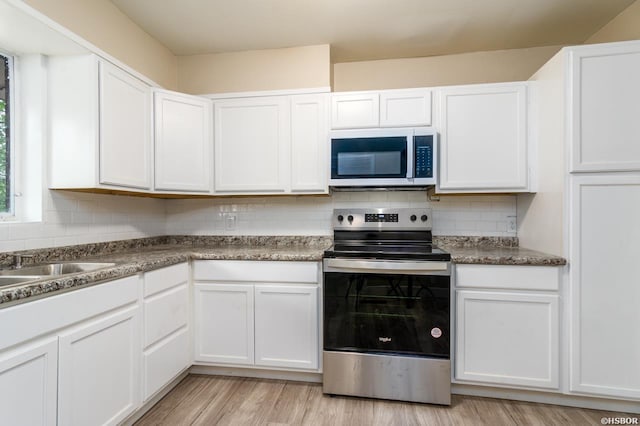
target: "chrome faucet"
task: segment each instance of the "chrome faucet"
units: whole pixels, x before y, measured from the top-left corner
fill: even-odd
[[[23,267],[22,263],[23,259],[29,258],[33,258],[34,256],[35,255],[19,254],[15,254],[13,255],[14,259],[14,269],[19,269]]]

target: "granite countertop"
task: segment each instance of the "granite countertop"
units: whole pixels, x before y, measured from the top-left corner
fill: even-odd
[[[433,241],[439,247],[451,254],[452,262],[459,264],[519,265],[540,266],[559,266],[567,264],[566,259],[554,255],[520,247],[517,238],[509,237],[469,237],[447,236],[442,237],[436,236]]]
[[[165,236],[141,239],[34,250],[24,253],[34,255],[33,264],[61,261],[112,262],[115,266],[92,271],[54,277],[16,286],[0,287],[0,308],[38,299],[55,293],[77,289],[103,282],[191,260],[261,260],[284,261],[321,261],[325,250],[332,244],[331,238],[326,236],[310,237],[268,237],[260,236],[216,237]],[[516,238],[454,237],[435,237],[434,242],[441,248],[450,252],[454,263],[508,265],[564,265],[567,261],[560,257],[518,247]],[[11,263],[11,253],[0,253],[0,268],[5,268]]]
[[[542,266],[558,266],[565,265],[567,261],[563,258],[541,252],[518,247],[459,247],[442,245],[442,249],[451,253],[452,262],[459,264],[480,264],[503,265],[519,265]]]
[[[251,240],[243,241],[236,238],[232,241],[221,239],[207,242],[197,240],[176,242],[171,240],[168,244],[146,245],[131,247],[113,247],[105,254],[94,254],[74,257],[69,253],[65,253],[65,248],[51,249],[50,258],[43,261],[44,255],[36,258],[35,263],[55,262],[69,260],[87,262],[102,262],[117,263],[113,266],[93,271],[53,277],[21,285],[0,287],[0,308],[31,300],[35,300],[59,292],[85,287],[106,281],[124,277],[176,264],[190,260],[259,260],[282,261],[320,261],[326,248],[331,244],[331,239],[321,237],[304,242]],[[72,251],[81,251],[72,246]]]

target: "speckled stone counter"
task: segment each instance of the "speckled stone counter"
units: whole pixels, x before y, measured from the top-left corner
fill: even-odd
[[[0,308],[115,279],[191,260],[260,260],[283,261],[321,261],[324,252],[332,243],[331,237],[322,236],[163,236],[157,237],[24,251],[20,253],[34,255],[25,265],[59,261],[113,262],[115,266],[94,271],[60,276],[19,285],[0,287]],[[451,254],[453,263],[466,264],[521,265],[564,265],[567,261],[560,257],[518,247],[518,238],[490,237],[434,237],[434,243]],[[12,263],[12,253],[0,253],[0,268],[6,268]]]
[[[0,287],[0,308],[83,287],[191,260],[260,260],[283,261],[320,261],[326,248],[331,245],[331,239],[327,237],[246,237],[158,237],[159,245],[153,245],[146,239],[104,243],[102,248],[103,254],[98,254],[100,244],[64,247],[26,252],[35,255],[35,263],[53,262],[63,260],[70,260],[86,262],[105,262],[116,263],[115,266],[92,271],[44,279],[26,284]]]
[[[518,239],[514,237],[434,237],[434,243],[444,250],[451,253],[452,262],[462,264],[520,265],[543,266],[560,266],[566,264],[566,259],[553,255],[524,248],[518,246]]]

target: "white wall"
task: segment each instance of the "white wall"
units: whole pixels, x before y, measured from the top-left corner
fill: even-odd
[[[165,225],[165,200],[119,196],[51,191],[46,191],[44,198],[44,217],[42,222],[22,223],[0,223],[0,251],[10,251],[79,244],[164,235]]]
[[[508,231],[508,220],[516,215],[516,197],[507,195],[501,196],[456,196],[442,197],[440,202],[428,202],[425,192],[338,192],[329,197],[253,197],[247,198],[192,200],[167,200],[167,223],[166,230],[167,234],[212,235],[328,235],[332,234],[331,223],[331,213],[334,208],[357,207],[415,207],[427,204],[434,210],[433,235],[517,236],[515,231]],[[225,229],[225,217],[230,214],[237,214],[237,226],[235,230]]]

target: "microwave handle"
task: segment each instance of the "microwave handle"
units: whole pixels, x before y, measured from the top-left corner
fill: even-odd
[[[412,134],[407,137],[407,179],[414,179],[414,158],[415,156],[414,151],[414,135]]]

